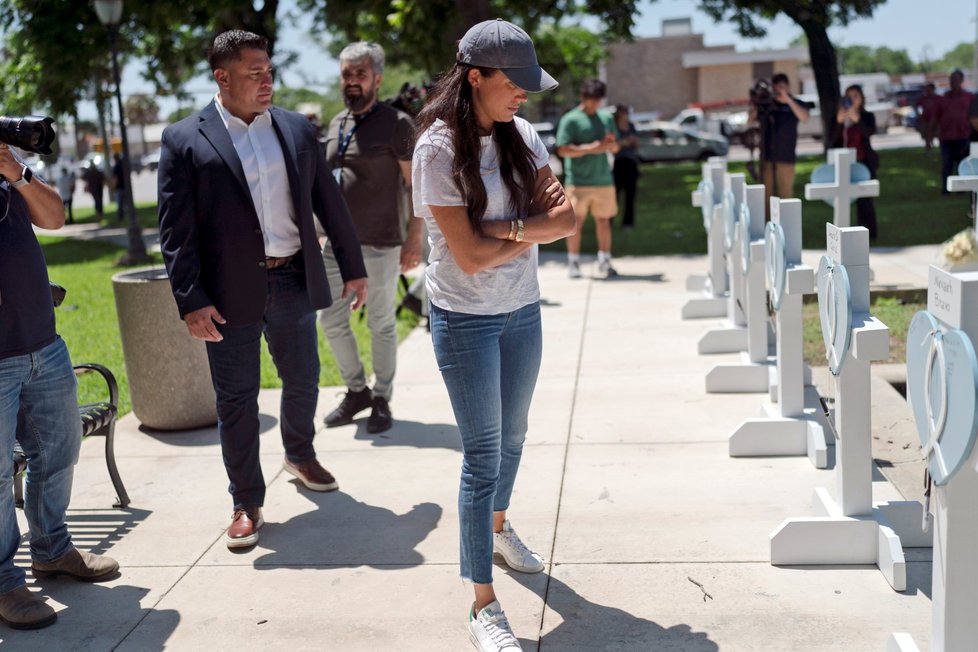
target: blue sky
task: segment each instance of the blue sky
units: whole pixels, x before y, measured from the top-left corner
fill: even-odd
[[[897,49],[906,49],[913,60],[938,58],[957,43],[976,40],[976,15],[978,0],[889,0],[875,10],[873,18],[854,22],[844,28],[831,28],[830,35],[836,45],[851,45],[886,46]],[[744,39],[737,34],[731,23],[717,23],[698,10],[699,0],[658,0],[642,3],[634,34],[640,38],[661,35],[661,21],[665,18],[692,17],[693,31],[704,34],[706,45],[734,44],[738,50],[786,47],[801,31],[793,22],[783,16],[769,24],[769,33],[764,39]],[[297,26],[285,25],[280,34],[280,46],[299,52],[299,59],[292,68],[281,73],[283,82],[288,85],[302,85],[303,81],[313,81],[312,87],[324,86],[335,77],[338,65],[308,35],[308,23],[300,22]],[[138,63],[126,67],[122,86],[124,95],[152,90],[140,79]],[[195,93],[198,103],[203,103],[215,89],[208,79],[198,79],[188,84],[188,89]],[[173,100],[161,98],[162,114],[166,115],[177,106]],[[82,107],[83,117],[91,117],[92,107]],[[293,2],[285,0],[280,11],[287,10]]]

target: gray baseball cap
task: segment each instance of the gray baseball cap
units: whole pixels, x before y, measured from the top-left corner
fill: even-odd
[[[470,28],[459,42],[457,61],[474,66],[499,69],[515,84],[525,91],[535,93],[556,88],[559,84],[539,65],[532,40],[524,30],[513,24],[501,19],[483,21]]]

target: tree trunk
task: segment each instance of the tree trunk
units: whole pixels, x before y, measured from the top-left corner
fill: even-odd
[[[813,21],[799,21],[799,25],[803,30],[808,40],[810,60],[815,76],[821,114],[823,141],[824,150],[827,151],[830,146],[829,140],[838,108],[840,95],[838,65],[835,48],[829,39],[826,28],[823,24]]]

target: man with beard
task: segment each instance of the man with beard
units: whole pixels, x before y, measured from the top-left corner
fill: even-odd
[[[371,408],[366,428],[368,433],[379,433],[391,428],[393,421],[390,407],[396,363],[396,292],[399,273],[415,267],[421,259],[421,219],[408,218],[403,213],[403,193],[410,192],[413,145],[413,124],[410,116],[377,99],[384,68],[384,51],[378,44],[358,42],[347,46],[340,54],[341,80],[346,109],[333,118],[327,131],[326,156],[352,215],[367,270],[367,322],[370,332],[375,383],[373,388],[368,387],[364,367],[350,323],[350,311],[346,301],[338,301],[319,312],[319,322],[330,344],[347,391],[340,405],[325,418],[327,428],[350,424],[358,413]],[[337,263],[330,247],[324,247],[323,256],[328,279],[338,282]],[[405,239],[404,222],[410,222]]]

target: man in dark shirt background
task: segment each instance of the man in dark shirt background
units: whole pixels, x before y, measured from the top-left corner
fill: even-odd
[[[765,210],[768,210],[770,196],[790,199],[793,195],[793,188],[795,173],[796,150],[799,122],[808,122],[809,112],[804,103],[789,94],[790,86],[789,79],[785,73],[777,73],[772,78],[770,101],[753,104],[751,108],[751,121],[756,120],[760,122],[762,178],[765,188]]]

